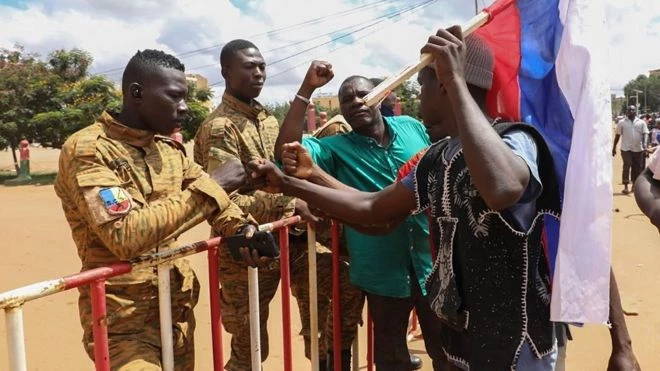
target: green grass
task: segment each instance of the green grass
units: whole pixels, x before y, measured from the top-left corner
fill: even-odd
[[[33,185],[48,185],[53,184],[57,173],[52,171],[44,171],[40,172],[35,172],[31,174],[32,180],[25,184],[20,184],[25,186],[26,184]],[[0,185],[7,185],[11,186],[11,184],[5,184],[5,181],[10,180],[16,178],[16,173],[13,171],[0,171]]]

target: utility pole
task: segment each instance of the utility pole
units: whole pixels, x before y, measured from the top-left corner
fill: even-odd
[[[479,0],[475,0],[474,2],[475,6],[475,15],[478,15],[479,14],[478,1]]]
[[[637,89],[633,89],[633,92],[635,92],[636,104],[637,110],[637,112],[639,115],[640,105],[638,98],[639,93],[643,93],[645,92]]]

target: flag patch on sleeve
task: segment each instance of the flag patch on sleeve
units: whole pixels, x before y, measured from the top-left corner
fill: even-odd
[[[111,187],[107,188],[101,188],[99,191],[99,195],[102,200],[107,211],[111,215],[122,215],[127,213],[131,210],[132,206],[130,195],[123,188],[117,187]]]

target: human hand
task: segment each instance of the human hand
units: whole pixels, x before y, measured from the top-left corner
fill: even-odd
[[[327,84],[334,77],[334,73],[332,69],[332,66],[329,62],[316,60],[311,63],[305,76],[302,85],[307,88],[315,89],[323,86]]]
[[[282,162],[284,167],[284,171],[289,175],[293,176],[300,179],[307,179],[312,175],[313,167],[313,161],[309,152],[298,142],[283,144]]]
[[[248,247],[240,247],[239,250],[243,260],[248,266],[255,268],[263,268],[269,265],[273,258],[263,256],[259,256],[257,249],[252,249]],[[257,231],[257,228],[253,225],[250,224],[243,227],[240,232],[241,235],[245,236],[246,239],[251,239]]]
[[[435,35],[430,36],[425,46],[421,49],[421,53],[431,53],[434,57],[434,62],[435,71],[438,82],[444,85],[459,80],[465,80],[465,71],[466,47],[463,41],[463,36],[461,26],[453,26],[447,29],[439,29]]]
[[[617,152],[615,147],[614,149],[613,147],[612,152],[612,156],[615,157]]]
[[[264,159],[259,160],[254,160],[248,163],[247,166],[251,172],[250,176],[254,183],[259,184],[261,190],[271,193],[282,193],[281,189],[285,174],[273,163]]]
[[[298,197],[295,201],[295,214],[300,216],[303,221],[310,223],[318,223],[322,219],[312,213],[308,204],[303,200]]]
[[[608,363],[607,371],[641,371],[641,368],[631,348],[621,349],[617,350],[613,349]]]

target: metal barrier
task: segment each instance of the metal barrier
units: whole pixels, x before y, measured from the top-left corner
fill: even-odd
[[[164,370],[173,370],[174,363],[172,337],[172,327],[169,272],[174,260],[207,250],[213,361],[213,370],[220,371],[224,368],[220,298],[220,287],[218,277],[218,248],[221,243],[221,236],[182,246],[176,249],[145,255],[131,260],[17,288],[0,294],[0,308],[5,310],[10,371],[27,371],[22,308],[28,302],[85,285],[90,285],[93,325],[94,349],[94,359],[96,370],[110,370],[106,316],[105,283],[107,279],[128,273],[135,269],[158,266],[159,303],[161,338],[162,366]],[[299,215],[259,226],[259,231],[279,231],[281,255],[280,259],[283,330],[284,371],[293,370],[292,358],[290,305],[289,226],[300,223]],[[332,301],[334,370],[341,371],[341,320],[339,270],[339,225],[332,221]],[[316,263],[316,242],[314,226],[308,226],[308,257],[309,261],[311,354],[312,370],[318,370],[319,361],[318,338],[318,315]],[[261,370],[261,359],[259,318],[258,269],[248,267],[248,275],[250,303],[250,327],[253,370]],[[374,371],[373,345],[373,323],[369,312],[367,319],[367,371]],[[359,370],[357,336],[353,345],[353,370]]]

